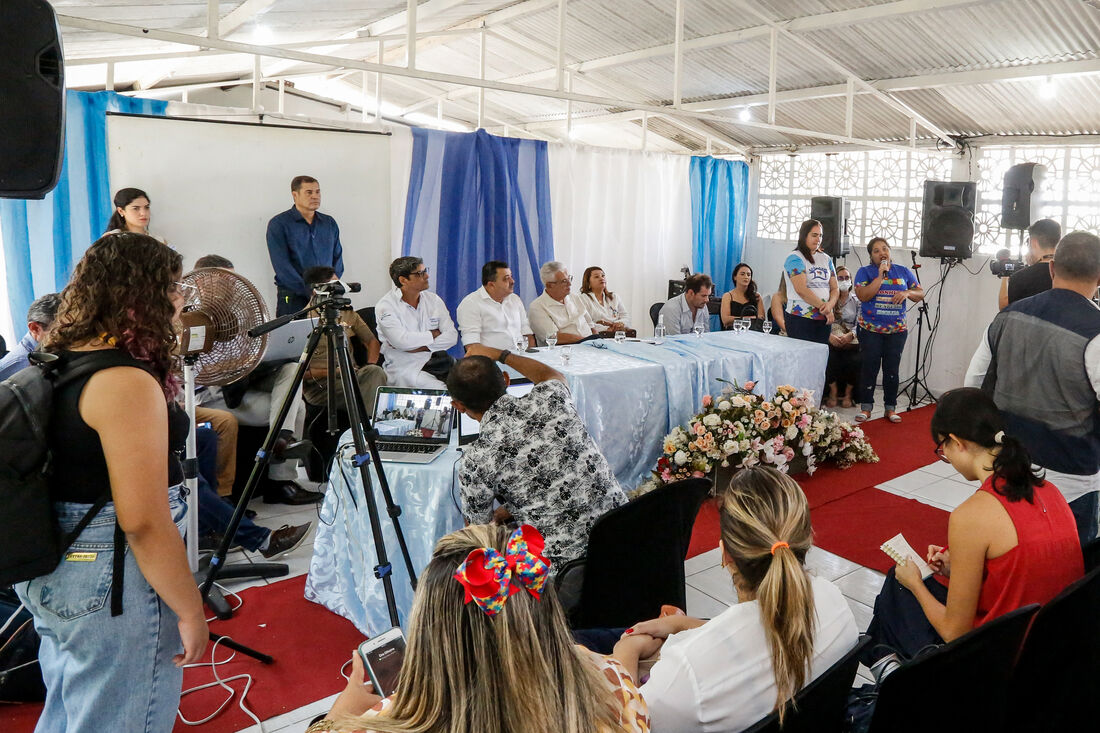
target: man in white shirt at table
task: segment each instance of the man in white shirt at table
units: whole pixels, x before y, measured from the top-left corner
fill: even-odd
[[[540,277],[544,285],[544,292],[531,303],[528,311],[530,324],[539,345],[545,345],[547,334],[556,333],[558,344],[569,344],[576,343],[594,334],[596,327],[583,304],[578,297],[570,294],[572,279],[563,263],[551,260],[540,268]]]
[[[439,389],[445,389],[444,383],[422,369],[434,351],[445,351],[456,344],[458,335],[445,304],[439,296],[429,291],[429,274],[420,257],[399,257],[390,264],[389,273],[395,287],[378,301],[376,308],[376,319],[388,384],[392,386]]]
[[[476,343],[503,350],[514,350],[521,339],[529,346],[534,346],[535,342],[523,303],[514,292],[515,282],[507,263],[493,260],[486,263],[482,270],[482,287],[466,296],[457,308],[456,315],[464,347],[468,349]]]
[[[700,327],[703,333],[709,331],[709,316],[708,301],[713,289],[713,282],[707,274],[696,274],[686,278],[684,292],[666,302],[659,312],[663,317],[667,335],[691,333],[695,327]]]

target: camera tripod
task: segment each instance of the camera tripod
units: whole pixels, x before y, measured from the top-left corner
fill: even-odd
[[[392,580],[392,566],[388,559],[368,464],[372,461],[413,589],[417,581],[409,552],[399,520],[402,510],[393,500],[375,441],[377,434],[366,412],[353,367],[345,334],[339,320],[339,311],[352,306],[341,283],[332,282],[317,290],[319,301],[295,313],[276,318],[249,331],[249,336],[258,337],[312,311],[319,313],[319,322],[310,335],[294,375],[293,381],[261,447],[256,453],[256,461],[217,551],[210,559],[206,578],[200,588],[204,600],[208,599],[247,507],[270,460],[273,447],[314,354],[322,338],[327,340],[328,375],[327,386],[328,430],[334,434],[338,432],[335,375],[339,374],[343,395],[343,406],[348,416],[355,450],[353,459],[360,472],[377,558],[373,573],[383,584],[390,621],[393,626],[400,626]],[[269,664],[272,658],[229,640],[223,640],[222,644]]]

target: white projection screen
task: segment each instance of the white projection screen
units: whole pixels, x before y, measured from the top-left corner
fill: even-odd
[[[184,270],[190,270],[198,256],[217,253],[233,261],[236,271],[257,285],[274,317],[275,289],[265,236],[268,219],[291,206],[290,181],[295,175],[307,174],[321,182],[322,212],[334,216],[340,227],[346,280],[362,282],[364,291],[351,297],[356,308],[375,304],[389,284],[387,271],[390,260],[390,139],[389,135],[177,118],[109,115],[107,125],[111,193],[128,186],[145,190],[151,199],[150,232],[161,237],[184,256]],[[102,202],[109,212],[111,201]]]

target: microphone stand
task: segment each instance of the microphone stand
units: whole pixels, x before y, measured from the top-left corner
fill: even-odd
[[[367,415],[352,364],[344,330],[339,321],[339,310],[350,307],[352,301],[343,297],[344,289],[340,287],[318,292],[320,301],[293,314],[276,318],[249,331],[250,336],[257,337],[313,310],[320,314],[318,326],[311,333],[277,417],[271,424],[268,435],[256,455],[256,461],[217,551],[210,559],[207,576],[200,589],[204,599],[209,599],[216,580],[222,571],[226,555],[249,503],[270,460],[273,447],[321,338],[326,338],[328,347],[328,394],[329,430],[337,433],[335,414],[337,408],[333,378],[338,368],[343,390],[343,405],[349,418],[355,452],[353,459],[360,472],[377,558],[373,573],[383,584],[391,625],[401,626],[392,584],[392,566],[388,559],[368,464],[372,463],[395,531],[412,588],[416,588],[417,579],[399,519],[403,509],[394,503],[375,441],[378,434]],[[270,664],[271,657],[234,642],[222,641],[224,645]]]
[[[917,339],[914,357],[914,375],[899,389],[902,394],[908,393],[909,404],[906,411],[911,411],[915,405],[923,403],[925,399],[933,403],[937,401],[920,375],[923,366],[922,337],[925,323],[928,316],[928,308],[926,300],[922,298],[918,307]],[[916,251],[911,251],[914,274],[919,284],[921,284],[919,270],[922,266],[917,262],[917,255]],[[918,388],[924,391],[923,397],[918,393]]]

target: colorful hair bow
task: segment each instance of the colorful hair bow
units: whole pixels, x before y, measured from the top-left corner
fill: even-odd
[[[474,602],[490,617],[500,612],[506,599],[511,595],[520,592],[522,587],[538,600],[548,577],[550,561],[541,555],[546,542],[535,527],[524,524],[514,531],[507,542],[504,555],[492,548],[481,548],[472,550],[453,576],[465,589],[464,603]]]

